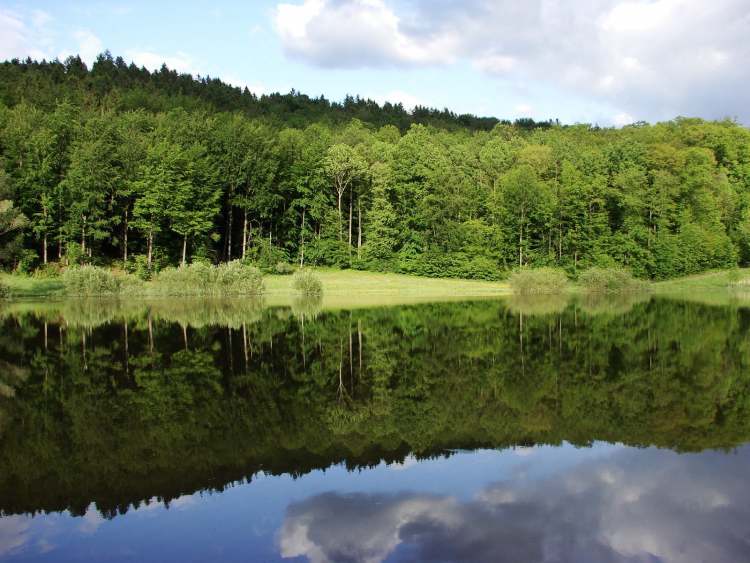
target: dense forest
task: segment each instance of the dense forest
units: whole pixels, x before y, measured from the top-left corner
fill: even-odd
[[[584,447],[597,440],[639,446],[653,445],[683,451],[736,447],[750,438],[750,310],[645,298],[616,312],[574,301],[535,315],[512,300],[433,304],[307,314],[304,307],[256,309],[254,303],[127,303],[49,302],[32,306],[16,303],[0,313],[0,514],[67,510],[83,515],[92,501],[110,518],[154,497],[167,500],[202,489],[217,490],[234,481],[253,478],[258,472],[295,475],[345,462],[350,469],[403,460],[410,452],[422,459],[460,448],[499,448],[568,442]]]
[[[421,274],[496,279],[518,266],[560,266],[572,274],[591,266],[624,265],[640,277],[663,278],[750,263],[750,131],[735,123],[683,118],[654,125],[641,123],[619,129],[524,120],[514,123],[422,108],[407,112],[403,107],[350,97],[340,104],[294,92],[260,97],[215,79],[181,75],[164,67],[153,73],[103,53],[89,69],[77,56],[62,62],[11,61],[0,64],[0,266],[24,271],[79,263],[118,264],[146,276],[169,264],[240,259],[263,265],[290,262]]]

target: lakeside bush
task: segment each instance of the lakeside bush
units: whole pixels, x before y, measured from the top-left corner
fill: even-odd
[[[292,281],[292,287],[298,292],[307,295],[321,295],[323,290],[321,281],[312,271],[305,269],[300,269],[294,275]]]
[[[4,299],[10,297],[10,287],[1,281],[0,282],[0,299]]]
[[[281,275],[291,275],[295,273],[296,269],[294,266],[286,262],[278,262],[274,268],[274,273]]]
[[[264,288],[262,272],[257,268],[238,261],[233,261],[216,266],[200,262],[176,268],[166,268],[153,277],[153,288],[154,292],[167,295],[201,295],[205,296],[236,295],[258,295],[262,293]]]
[[[631,272],[623,268],[611,268],[593,267],[580,274],[579,279],[579,284],[585,291],[593,293],[603,293],[624,292],[641,291],[647,288],[646,283],[634,277]]]
[[[66,292],[71,295],[83,295],[87,296],[102,295],[110,295],[119,293],[120,285],[120,281],[109,269],[88,265],[69,267],[63,272],[62,279],[64,286]]]
[[[561,293],[568,287],[569,281],[567,276],[563,270],[549,267],[541,267],[543,268],[515,270],[509,277],[508,281],[514,293],[523,295],[538,294],[548,294]]]

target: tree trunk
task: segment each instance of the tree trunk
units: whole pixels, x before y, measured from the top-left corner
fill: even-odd
[[[182,267],[186,267],[187,244],[187,235],[184,235],[183,239],[182,256]]]
[[[343,190],[339,189],[337,190],[338,200],[338,212],[339,234],[339,239],[341,242],[342,238],[342,216],[341,203],[343,192]]]
[[[358,212],[358,229],[357,252],[357,258],[360,259],[361,257],[362,235],[362,224],[361,203],[359,198],[358,200],[358,204],[357,208]]]
[[[522,213],[520,226],[519,231],[519,267],[523,267],[523,228],[524,214]]]
[[[227,261],[231,261],[232,253],[232,241],[233,219],[233,207],[230,203],[229,209],[229,213],[227,233],[227,251],[226,255]]]
[[[351,256],[352,238],[353,202],[353,192],[350,197],[349,206],[349,216],[348,239],[349,253]]]
[[[123,238],[123,247],[124,245],[123,260],[124,264],[127,264],[128,258],[128,232],[129,228],[128,223],[128,210],[126,206],[125,213],[124,221]]]
[[[81,245],[82,253],[84,256],[86,253],[86,242],[85,244],[86,236],[86,218],[84,215],[83,220],[81,241]]]
[[[48,262],[48,238],[46,233],[45,232],[43,239],[43,263],[45,266]]]
[[[242,255],[242,259],[245,260],[246,256],[247,244],[247,240],[248,218],[247,209],[244,210],[243,232]]]
[[[153,231],[149,230],[148,236],[147,257],[147,264],[150,271],[152,266],[153,244]]]
[[[306,210],[303,206],[302,220],[301,218],[300,242],[300,267],[303,267],[304,263],[304,237],[305,215]]]

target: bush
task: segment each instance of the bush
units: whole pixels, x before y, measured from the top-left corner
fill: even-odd
[[[5,299],[10,297],[10,290],[9,286],[4,283],[0,281],[0,299]]]
[[[110,270],[95,266],[84,265],[79,267],[72,267],[65,270],[62,276],[64,286],[67,293],[73,295],[85,295],[89,296],[98,295],[110,295],[119,293],[120,284],[118,279]]]
[[[292,281],[292,285],[295,290],[306,295],[321,295],[323,290],[321,280],[312,272],[302,268],[295,273]]]
[[[643,281],[636,279],[631,272],[623,268],[609,268],[593,267],[580,274],[579,279],[579,283],[584,290],[593,293],[609,293],[618,292],[637,291],[645,289],[646,285]]]
[[[262,273],[257,268],[244,264],[239,261],[234,261],[216,266],[200,262],[177,268],[167,268],[157,274],[154,278],[154,290],[158,293],[170,295],[210,295],[214,296],[260,294],[263,290],[263,280]]]
[[[233,261],[214,267],[216,273],[216,284],[220,293],[228,295],[260,295],[264,289],[263,275],[258,268],[244,264],[239,261]]]
[[[514,271],[510,276],[508,280],[513,292],[521,295],[538,294],[548,294],[561,293],[567,288],[569,281],[564,271],[560,269],[547,267],[533,269],[523,269]]]
[[[48,264],[42,265],[37,268],[33,274],[35,278],[47,279],[56,278],[60,277],[63,271],[62,264],[59,262],[49,262]]]
[[[295,267],[291,265],[286,262],[278,262],[274,268],[274,272],[279,275],[291,275],[296,271]]]

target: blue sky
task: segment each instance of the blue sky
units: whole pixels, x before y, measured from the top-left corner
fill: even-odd
[[[103,49],[149,67],[158,67],[162,61],[181,71],[217,77],[260,93],[294,89],[339,100],[349,92],[382,101],[400,101],[410,108],[414,103],[503,118],[558,118],[566,123],[585,122],[620,125],[637,120],[657,121],[681,115],[715,118],[731,117],[750,123],[750,108],[746,96],[750,82],[750,3],[746,0],[553,0],[297,0],[244,2],[192,1],[65,2],[0,0],[0,57],[60,57],[79,52],[88,62]]]

